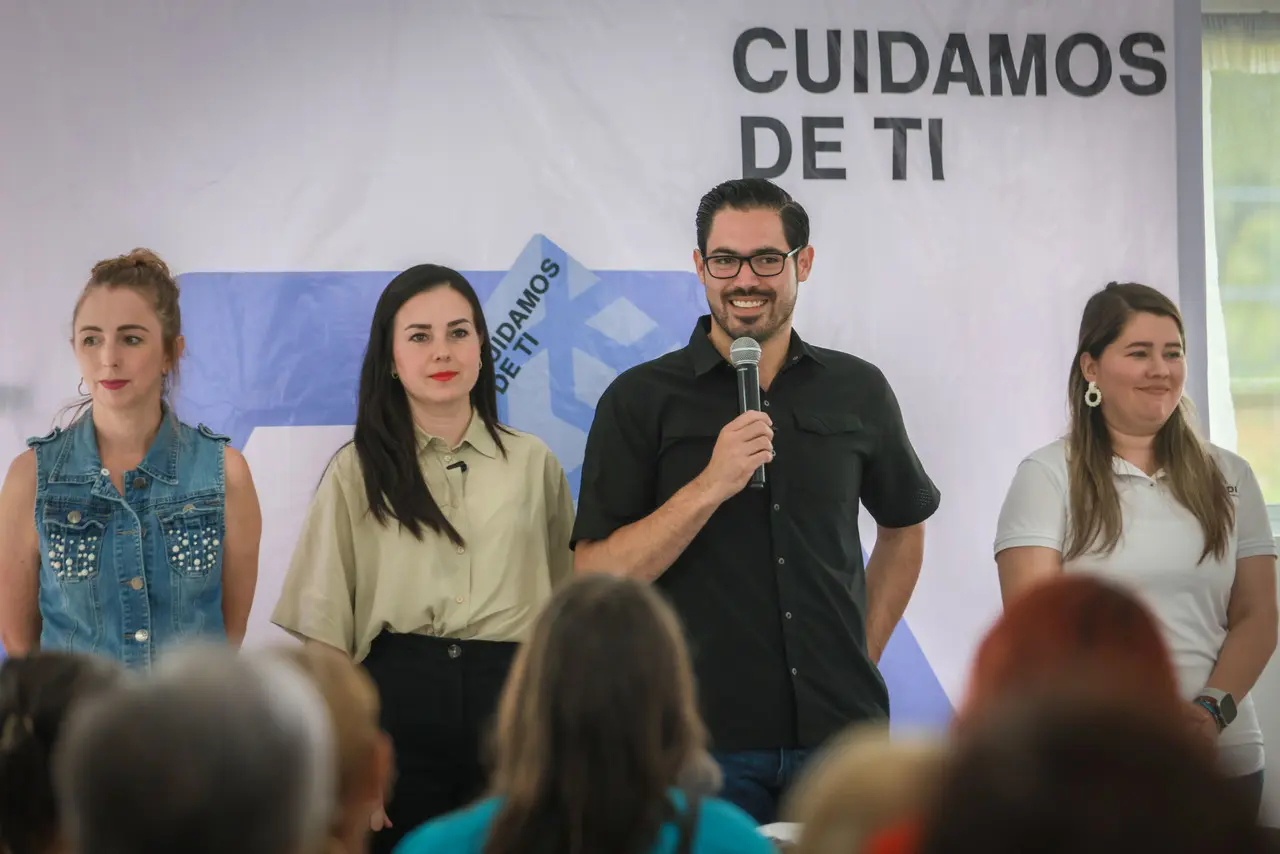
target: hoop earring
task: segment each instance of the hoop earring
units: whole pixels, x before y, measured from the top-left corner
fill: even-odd
[[[395,368],[393,367],[390,372],[393,379],[399,379],[399,376]]]
[[[1098,407],[1102,401],[1102,393],[1094,381],[1089,381],[1087,389],[1084,398],[1085,404],[1092,408]]]
[[[84,384],[83,378],[81,378],[77,388],[79,395],[83,397],[89,396],[89,392],[83,388]]]

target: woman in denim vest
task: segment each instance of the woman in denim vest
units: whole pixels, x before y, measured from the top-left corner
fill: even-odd
[[[146,249],[96,264],[73,314],[73,343],[88,404],[69,427],[29,441],[30,449],[13,461],[0,494],[0,639],[8,655],[22,655],[38,648],[100,654],[136,668],[149,668],[158,652],[175,641],[199,637],[224,637],[237,645],[243,637],[256,583],[261,520],[257,497],[246,461],[223,436],[179,422],[168,402],[182,352],[178,285],[162,260]]]

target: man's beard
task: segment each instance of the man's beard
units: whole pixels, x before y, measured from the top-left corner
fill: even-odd
[[[734,291],[723,295],[715,305],[708,298],[708,306],[713,320],[729,338],[748,337],[762,344],[773,337],[779,330],[792,317],[794,309],[794,299],[789,305],[778,302],[776,292],[753,291]],[[731,317],[732,308],[729,304],[730,299],[753,298],[766,298],[766,310],[748,324]],[[741,330],[736,331],[730,327],[735,323]]]

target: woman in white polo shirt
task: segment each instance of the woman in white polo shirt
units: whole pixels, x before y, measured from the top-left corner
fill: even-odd
[[[1264,742],[1249,692],[1274,651],[1277,639],[1276,547],[1260,488],[1246,460],[1198,438],[1190,403],[1183,396],[1185,377],[1183,322],[1174,303],[1147,285],[1112,283],[1092,297],[1085,307],[1069,381],[1070,429],[1066,437],[1034,452],[1020,464],[1000,514],[995,549],[1003,598],[1006,603],[1031,586],[1062,571],[1094,573],[1127,586],[1143,599],[1159,620],[1173,656],[1191,724],[1218,744],[1221,763],[1255,813],[1261,799]]]

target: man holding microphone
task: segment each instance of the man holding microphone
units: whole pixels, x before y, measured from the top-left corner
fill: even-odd
[[[887,717],[890,702],[876,664],[914,589],[923,559],[924,521],[936,511],[940,496],[911,447],[894,394],[880,370],[855,356],[806,344],[791,328],[796,297],[813,264],[808,215],[785,191],[763,178],[723,182],[704,196],[696,216],[698,246],[693,257],[711,312],[700,319],[686,347],[622,373],[601,396],[587,443],[573,542],[577,572],[606,572],[654,581],[673,602],[683,620],[694,657],[702,709],[725,780],[722,794],[764,824],[776,821],[777,804],[811,751],[852,721]],[[739,389],[729,352],[743,338],[735,353],[739,362],[758,344],[759,411],[739,412]],[[857,521],[860,501],[880,526],[876,544],[864,568]]]

